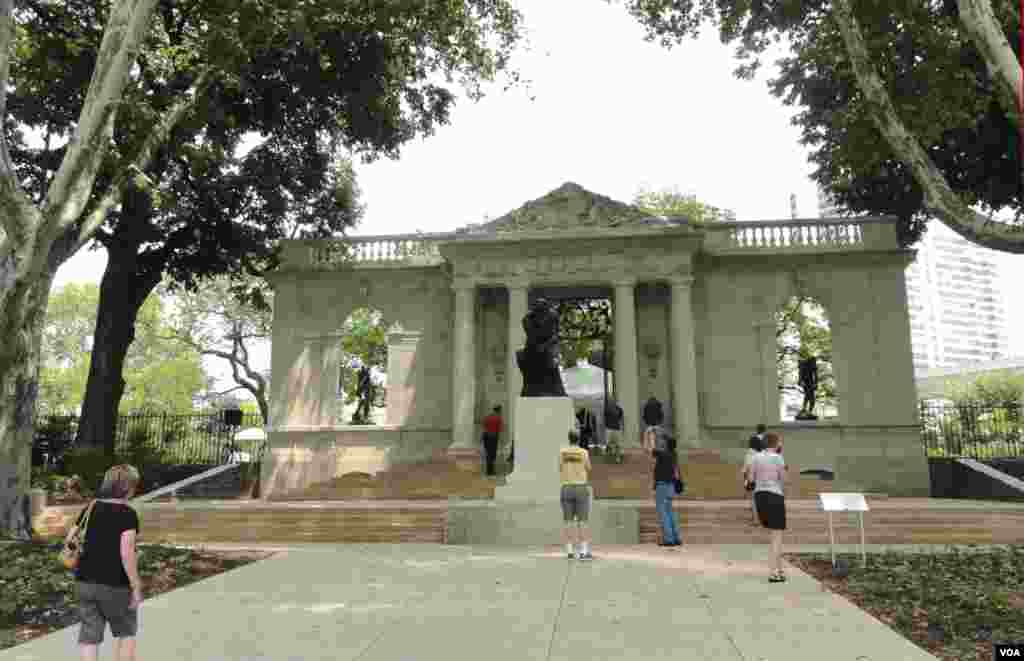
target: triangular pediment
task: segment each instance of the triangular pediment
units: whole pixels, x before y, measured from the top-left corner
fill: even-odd
[[[569,182],[539,198],[531,201],[499,218],[467,229],[472,232],[553,231],[592,228],[609,228],[639,225],[664,224],[666,221],[636,207],[587,190],[575,183]]]

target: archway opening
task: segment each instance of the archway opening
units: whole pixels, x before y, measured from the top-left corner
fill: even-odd
[[[831,329],[825,308],[811,296],[800,295],[789,298],[775,313],[776,329],[776,359],[780,413],[782,421],[807,420],[835,420],[838,416],[833,367],[832,336]]]
[[[336,413],[336,425],[381,425],[385,419],[386,411],[387,366],[388,356],[386,325],[383,314],[378,310],[367,307],[361,307],[352,311],[343,323],[341,331]]]
[[[609,440],[607,422],[611,420],[618,430],[621,426],[621,415],[607,413],[615,404],[614,379],[611,371],[614,363],[612,300],[605,296],[576,296],[558,299],[560,360],[566,392],[573,400],[581,446],[600,452],[606,448]],[[613,451],[619,452],[620,448],[614,446]]]

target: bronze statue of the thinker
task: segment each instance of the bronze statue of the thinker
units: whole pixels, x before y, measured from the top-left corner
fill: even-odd
[[[565,397],[566,395],[559,368],[559,353],[558,349],[559,318],[557,310],[547,299],[540,298],[534,301],[522,322],[526,338],[526,343],[523,349],[516,352],[516,359],[523,378],[522,397]]]

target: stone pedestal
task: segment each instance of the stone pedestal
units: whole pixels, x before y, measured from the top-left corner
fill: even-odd
[[[515,546],[543,546],[561,544],[564,525],[560,502],[534,503],[464,501],[449,503],[445,543],[456,544]],[[635,503],[624,502],[592,501],[588,524],[594,545],[639,544],[639,513]]]
[[[568,432],[574,428],[575,420],[571,397],[518,397],[514,402],[512,414],[514,425],[515,461],[513,471],[507,478],[507,484],[496,489],[495,500],[501,502],[535,502],[558,503],[560,496],[560,479],[558,467],[558,453],[560,449],[568,446]]]

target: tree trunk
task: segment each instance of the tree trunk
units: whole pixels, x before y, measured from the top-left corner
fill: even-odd
[[[104,448],[109,458],[114,461],[119,404],[126,384],[123,377],[125,359],[129,348],[135,337],[135,322],[141,306],[159,282],[159,273],[155,276],[143,276],[138,274],[137,245],[110,249],[108,263],[101,282],[96,325],[84,400],[75,445]]]
[[[256,397],[262,420],[264,427],[266,427],[269,423],[269,408],[265,393],[261,392],[262,393],[257,393]]]
[[[31,465],[31,449],[34,433],[34,416],[38,390],[38,378],[42,331],[49,291],[54,275],[52,271],[44,273],[28,282],[17,280],[11,282],[0,311],[0,375],[0,532],[5,532],[16,539],[27,540],[33,538],[29,496]]]

